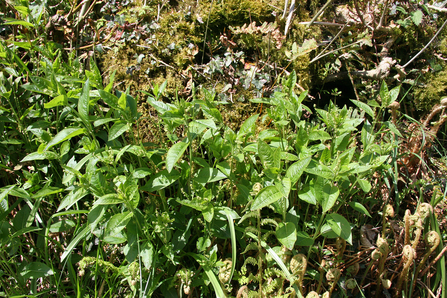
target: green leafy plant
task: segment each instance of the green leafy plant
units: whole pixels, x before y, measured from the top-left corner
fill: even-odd
[[[234,34],[251,49],[259,37],[266,46],[272,41],[291,48],[285,63],[308,65],[327,64],[325,76],[347,69],[357,98],[343,107],[342,85],[332,88],[333,100],[325,106],[311,106],[314,95],[299,86],[300,73],[288,71],[270,60],[270,49],[259,49],[258,62],[248,61],[247,48],[232,51],[231,35],[221,35],[223,48],[205,65],[195,66],[193,42],[186,54],[188,69],[178,74],[188,80],[188,89],[172,93],[172,77],[151,79],[143,88],[128,86],[120,71],[104,73],[99,42],[107,43],[118,29],[117,37],[142,43],[144,34],[165,32],[154,28],[175,19],[177,32],[192,32],[201,12],[182,14],[171,0],[172,18],[164,19],[168,3],[145,3],[149,7],[131,8],[132,3],[121,3],[131,17],[142,16],[141,24],[125,24],[125,10],[117,20],[98,22],[86,17],[98,15],[97,6],[83,3],[65,15],[62,10],[50,17],[54,10],[47,2],[9,2],[1,5],[16,9],[1,23],[0,60],[0,174],[0,296],[44,296],[209,297],[292,297],[339,296],[424,295],[423,282],[435,293],[446,279],[441,207],[446,193],[438,184],[433,189],[419,187],[436,174],[421,176],[422,167],[429,167],[428,149],[445,120],[445,101],[433,107],[430,114],[419,123],[401,110],[409,93],[401,71],[394,78],[349,69],[357,63],[366,69],[371,62],[362,61],[363,54],[382,30],[395,35],[385,17],[389,2],[380,7],[381,18],[349,19],[355,25],[343,27],[331,41],[319,43],[320,33],[301,32],[295,43],[285,38],[275,23],[232,28]],[[397,9],[406,19],[396,25],[402,29],[424,28],[432,16],[428,6],[411,5]],[[164,67],[179,70],[154,56],[135,51],[130,56],[136,59],[135,67],[142,67],[150,55],[154,62],[150,69]],[[165,40],[159,51],[168,57],[172,50],[179,60],[183,49]],[[149,126],[156,142],[145,142],[144,127],[148,121],[155,122]],[[366,1],[353,1],[355,15],[367,10]],[[63,20],[76,23],[76,33],[59,26]],[[159,35],[143,40],[157,50]],[[248,107],[237,118],[229,118],[234,108]],[[323,60],[347,49],[332,65]],[[288,22],[286,31],[295,34],[298,24]],[[358,78],[375,80],[363,86],[354,85]],[[129,66],[127,75],[135,77],[142,73]],[[329,2],[319,11],[331,14]],[[119,26],[99,29],[101,22]],[[86,46],[67,45],[74,40]],[[238,119],[239,123],[229,123],[228,119]],[[320,22],[314,17],[309,26]],[[341,47],[330,48],[339,40]],[[325,49],[313,56],[324,43]],[[425,274],[436,267],[436,274]],[[203,78],[216,81],[204,84]],[[110,2],[102,10],[110,11]],[[382,49],[381,57],[390,54]],[[148,17],[154,18],[146,28]]]

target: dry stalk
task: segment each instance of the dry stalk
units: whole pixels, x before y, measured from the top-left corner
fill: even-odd
[[[447,98],[443,98],[439,104],[434,106],[432,110],[425,120],[421,121],[422,126],[419,132],[416,129],[418,126],[414,123],[410,125],[408,131],[413,134],[406,146],[405,151],[410,153],[402,160],[403,165],[405,165],[409,173],[413,175],[415,174],[416,166],[421,163],[421,159],[423,159],[425,155],[425,150],[430,147],[432,143],[435,138],[437,133],[441,126],[447,119],[447,115],[445,115],[445,110],[447,106]],[[435,115],[440,114],[439,119],[436,123],[431,123],[431,122]],[[414,158],[419,155],[421,158]],[[425,134],[421,132],[425,132]]]
[[[319,274],[320,276],[318,285],[316,293],[320,293],[322,287],[324,276],[325,269],[326,263],[326,261],[324,260],[322,260],[319,269],[318,267]]]
[[[240,297],[247,298],[248,298],[248,287],[245,285],[243,286],[238,290],[236,298],[242,298]]]

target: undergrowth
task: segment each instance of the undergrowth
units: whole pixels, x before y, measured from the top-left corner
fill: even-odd
[[[357,63],[364,63],[354,48],[341,58],[357,97],[344,104],[336,103],[340,90],[321,90],[332,96],[325,107],[313,105],[315,97],[301,86],[310,84],[309,76],[274,67],[265,51],[260,61],[248,61],[244,52],[231,49],[231,35],[220,41],[228,46],[204,64],[195,67],[196,46],[191,46],[186,61],[169,55],[184,51],[187,43],[153,55],[163,54],[175,74],[182,67],[190,67],[182,74],[187,84],[184,90],[167,90],[174,79],[156,80],[143,85],[129,83],[118,66],[105,75],[98,66],[101,48],[94,44],[91,51],[79,56],[47,38],[54,38],[62,29],[65,38],[71,37],[69,27],[46,27],[49,16],[47,4],[7,2],[7,6],[15,9],[16,15],[6,15],[0,42],[0,161],[0,295],[7,297],[85,297],[378,297],[382,295],[397,297],[446,297],[445,231],[445,119],[446,99],[437,102],[426,116],[416,118],[405,112],[406,99],[412,88],[401,78],[374,77],[372,82],[360,86],[358,81],[371,75],[349,69]],[[277,45],[286,39],[275,25],[246,25],[230,29],[244,48],[258,40],[268,45],[273,37]],[[290,65],[311,64],[324,58],[326,54],[310,55],[320,46],[315,39],[307,39],[283,51]],[[340,39],[340,46],[347,42],[365,47],[370,45],[371,37],[368,32]],[[121,36],[138,41],[139,25],[120,24]],[[146,57],[136,50],[135,64],[126,66],[129,77],[139,73]],[[157,6],[129,12],[154,17],[168,2],[159,0]],[[341,61],[324,63],[324,76],[340,75]],[[403,27],[419,26],[423,19],[414,8]],[[162,56],[152,56],[153,65],[141,71],[154,71]],[[177,12],[171,16],[180,19],[176,25],[188,23],[188,17]],[[357,14],[368,7],[366,1],[355,1]],[[77,25],[86,22],[94,28],[92,21],[79,18]],[[371,25],[365,15],[363,26]],[[39,32],[45,27],[49,35]]]

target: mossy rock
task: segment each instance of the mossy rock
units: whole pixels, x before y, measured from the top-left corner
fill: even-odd
[[[439,103],[440,99],[447,95],[447,69],[445,69],[436,73],[432,73],[426,74],[424,82],[421,86],[416,87],[414,93],[414,98],[415,108],[420,111],[425,112],[431,110],[434,105]]]
[[[200,1],[200,3],[196,10],[200,15],[204,22],[204,25],[208,24],[209,30],[214,34],[218,34],[230,26],[241,26],[244,24],[253,22],[262,23],[266,21],[269,22],[276,20],[273,14],[275,10],[275,6],[282,7],[284,1],[276,0],[269,1],[263,0],[237,0],[215,1],[211,6],[212,0],[208,0],[206,1]]]

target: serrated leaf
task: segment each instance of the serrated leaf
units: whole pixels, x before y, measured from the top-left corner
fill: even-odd
[[[57,222],[53,224],[52,224],[48,230],[51,233],[58,233],[67,231],[75,227],[77,225],[71,220],[61,220]]]
[[[110,129],[108,137],[108,141],[111,141],[117,138],[130,129],[130,126],[124,121],[118,121],[117,123],[116,121]]]
[[[216,169],[217,167],[226,177],[230,177],[231,173],[231,168],[230,164],[226,161],[223,161],[216,165]]]
[[[153,172],[150,168],[144,167],[142,168],[138,168],[132,173],[132,177],[138,179],[144,178],[149,175],[153,173]]]
[[[177,199],[177,202],[181,204],[189,207],[199,211],[203,211],[208,209],[208,211],[211,211],[209,208],[213,206],[208,202],[203,200],[189,200],[185,199],[183,200]],[[212,211],[213,213],[214,215],[214,208]]]
[[[189,144],[185,142],[181,141],[175,144],[168,150],[166,158],[166,168],[169,173],[171,172],[174,166],[177,162],[182,156],[187,148]]]
[[[106,123],[113,121],[117,121],[117,119],[113,118],[100,118],[102,119],[95,120],[93,124],[95,128],[96,127],[97,127]]]
[[[270,140],[278,136],[278,131],[277,131],[273,129],[267,129],[260,132],[259,131],[258,139],[261,140]]]
[[[14,5],[14,9],[18,11],[22,16],[24,18],[25,18],[29,15],[31,11],[29,7],[25,6],[18,5]]]
[[[57,134],[47,145],[44,150],[45,151],[58,144],[74,137],[78,135],[86,133],[86,129],[82,128],[70,127],[72,128],[68,128],[64,129]]]
[[[415,25],[418,26],[421,24],[423,17],[423,13],[422,11],[418,9],[419,10],[415,10],[417,11],[412,12],[411,17],[412,20]]]
[[[211,223],[214,217],[214,210],[215,212],[213,205],[209,203],[207,203],[202,211],[202,214],[205,220],[209,223]],[[225,228],[224,228],[225,230],[227,229]]]
[[[11,191],[13,189],[17,186],[14,185],[12,185],[7,188],[8,189],[4,189],[0,195],[0,211],[3,212],[7,211],[8,207],[8,200],[5,200],[5,199]]]
[[[289,167],[286,172],[285,176],[289,178],[291,180],[291,184],[293,185],[297,183],[304,171],[309,164],[311,160],[310,156],[306,158],[296,162]]]
[[[392,122],[388,121],[386,122],[385,123],[385,124],[390,130],[392,132],[396,135],[402,138],[403,138],[402,134],[400,132],[397,128]]]
[[[189,132],[195,134],[199,135],[200,134],[208,128],[209,128],[209,126],[204,124],[203,122],[199,122],[199,121],[194,120],[189,123]],[[211,133],[209,130],[208,133]]]
[[[88,76],[88,77],[95,87],[99,89],[103,87],[103,85],[101,73],[93,57],[91,57],[90,60],[90,70],[91,76]]]
[[[175,106],[173,105],[167,104],[160,101],[155,100],[153,97],[148,97],[147,101],[150,105],[156,109],[158,113],[162,115],[170,110],[175,108]]]
[[[121,110],[125,110],[126,108],[127,101],[126,98],[126,92],[122,92],[118,99],[118,105],[120,106]]]
[[[165,80],[160,86],[156,85],[155,86],[153,90],[153,92],[157,99],[161,96],[165,89],[167,85],[167,80]]]
[[[271,167],[279,168],[280,166],[280,151],[276,152],[279,148],[275,149],[271,148],[268,144],[263,141],[259,140],[258,143],[258,154],[261,160],[262,166],[263,164],[264,169],[273,168]]]
[[[301,46],[297,48],[297,44],[295,43],[292,44],[292,55],[291,60],[294,60],[301,56],[306,54],[310,52],[318,47],[315,39],[313,37],[312,39],[308,39],[303,42],[302,46]]]
[[[191,121],[189,125],[194,125],[201,126],[212,129],[217,129],[215,122],[211,119],[199,119]]]
[[[251,210],[257,210],[272,204],[277,201],[281,198],[283,197],[281,193],[277,188],[276,186],[267,186],[260,191],[254,200],[254,201],[251,207]]]
[[[287,79],[286,84],[289,88],[289,89],[291,93],[294,89],[297,81],[297,77],[296,72],[294,69],[290,74],[288,78]],[[297,48],[297,44],[294,42],[292,45],[292,51],[295,55]]]
[[[277,188],[281,193],[284,198],[287,198],[290,192],[291,186],[291,181],[288,177],[284,177],[280,182],[281,183],[275,183],[275,185]]]
[[[130,109],[131,114],[134,120],[138,118],[138,105],[136,99],[132,96],[128,94],[127,93],[126,98],[127,108]]]
[[[293,161],[297,161],[299,158],[294,154],[293,154],[286,152],[280,152],[280,159],[282,160]]]
[[[307,173],[316,175],[322,177],[326,179],[332,180],[334,178],[334,174],[332,170],[327,166],[325,165],[319,164],[315,161],[311,161],[307,167],[303,170]]]

